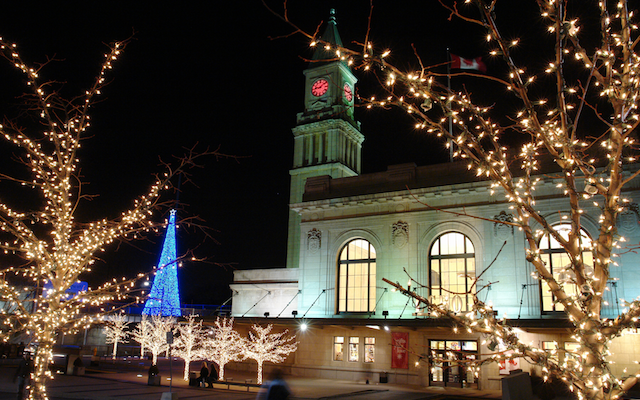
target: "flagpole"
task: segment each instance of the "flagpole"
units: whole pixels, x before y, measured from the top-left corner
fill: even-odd
[[[450,138],[448,139],[449,143],[449,161],[453,163],[453,142],[451,138],[453,135],[453,127],[452,116],[450,112],[448,120],[449,124],[449,130]],[[451,80],[450,67],[451,63],[450,50],[447,46],[447,83],[448,91],[451,92]]]

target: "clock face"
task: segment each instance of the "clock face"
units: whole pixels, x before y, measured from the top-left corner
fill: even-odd
[[[318,97],[322,96],[323,95],[327,92],[329,85],[328,81],[325,79],[319,79],[313,83],[311,90],[312,95]]]
[[[352,101],[353,97],[353,93],[352,89],[349,84],[345,83],[344,88],[344,95],[347,101],[350,102]]]

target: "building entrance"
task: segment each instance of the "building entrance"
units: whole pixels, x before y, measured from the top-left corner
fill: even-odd
[[[429,340],[430,364],[431,366],[429,376],[431,386],[467,387],[472,388],[477,388],[478,380],[475,375],[472,367],[469,366],[470,361],[478,359],[478,348],[477,341],[471,340]]]

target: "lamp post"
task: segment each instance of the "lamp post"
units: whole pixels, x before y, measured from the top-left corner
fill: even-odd
[[[166,342],[168,345],[168,353],[170,364],[170,374],[169,378],[170,384],[169,392],[164,392],[161,396],[161,400],[178,400],[178,393],[172,393],[172,358],[171,351],[174,337],[173,336],[173,331],[167,331],[166,334]]]
[[[169,370],[170,376],[169,378],[170,382],[170,388],[169,393],[170,393],[169,397],[173,399],[172,390],[172,356],[171,352],[173,341],[173,333],[172,331],[168,331],[167,333],[166,331],[166,342],[168,345],[168,353],[170,365],[170,372]]]

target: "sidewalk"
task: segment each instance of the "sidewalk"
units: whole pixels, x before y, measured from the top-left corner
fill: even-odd
[[[77,400],[81,399],[102,400],[159,400],[163,392],[169,392],[169,381],[168,360],[159,361],[162,379],[162,386],[147,386],[148,361],[144,360],[132,359],[126,361],[118,360],[117,364],[102,360],[99,368],[88,368],[85,376],[56,375],[55,379],[47,386],[50,400]],[[480,391],[471,389],[441,388],[426,388],[418,386],[386,384],[367,384],[363,382],[341,381],[293,377],[287,377],[294,399],[303,400],[337,399],[346,398],[354,400],[384,400],[465,399],[501,399],[500,391]],[[173,367],[172,392],[177,393],[180,399],[201,400],[210,399],[255,400],[259,388],[234,387],[217,383],[213,389],[208,388],[190,387],[182,378],[182,362],[176,362]],[[17,387],[12,381],[14,366],[0,363],[0,400],[16,399]],[[255,381],[255,375],[243,371],[225,370],[225,376],[243,384],[247,378]]]

